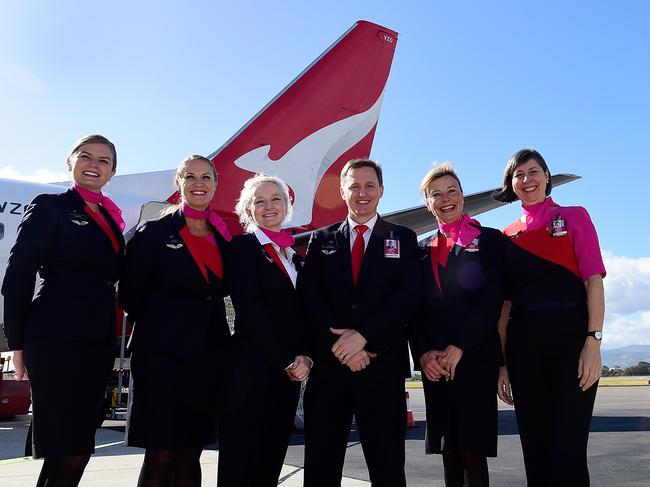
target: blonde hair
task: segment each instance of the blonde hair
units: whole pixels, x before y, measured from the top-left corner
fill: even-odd
[[[212,162],[207,158],[201,155],[194,154],[189,156],[188,156],[181,161],[175,172],[173,181],[176,188],[180,193],[180,186],[179,181],[182,177],[188,164],[193,161],[198,160],[206,162],[210,166],[213,177],[215,181],[215,188],[218,181],[218,174]],[[168,206],[160,211],[160,217],[175,213],[180,207],[180,203],[176,203]],[[182,194],[180,199],[182,200]]]
[[[264,183],[274,183],[279,189],[286,206],[286,214],[282,224],[286,223],[291,219],[293,211],[293,207],[290,196],[288,185],[280,178],[262,173],[259,173],[245,181],[235,207],[235,211],[242,225],[247,232],[253,232],[257,226],[252,217],[248,211],[253,202],[255,192],[258,186]]]
[[[460,191],[462,192],[462,186],[460,180],[451,163],[447,162],[442,163],[437,165],[429,171],[425,175],[420,184],[419,192],[424,194],[426,198],[426,190],[431,182],[445,176],[450,176],[454,178],[458,183]]]
[[[188,164],[193,161],[197,160],[205,162],[210,166],[213,177],[216,185],[218,177],[215,167],[209,159],[201,155],[193,154],[183,159],[178,166],[174,176],[174,183],[177,189],[180,189],[179,182],[178,182],[182,177]]]

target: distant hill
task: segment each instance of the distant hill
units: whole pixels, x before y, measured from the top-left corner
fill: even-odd
[[[650,345],[631,345],[625,347],[614,349],[605,349],[601,350],[602,359],[602,363],[610,368],[617,365],[623,368],[636,365],[641,361],[650,362]]]

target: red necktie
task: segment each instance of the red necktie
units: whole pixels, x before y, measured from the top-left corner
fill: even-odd
[[[351,255],[352,261],[352,265],[353,281],[356,286],[358,276],[361,268],[364,256],[365,244],[363,234],[368,228],[366,225],[358,225],[353,228],[358,233],[353,244],[352,249]]]

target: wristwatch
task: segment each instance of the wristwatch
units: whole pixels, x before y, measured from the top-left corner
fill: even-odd
[[[586,333],[587,336],[591,336],[597,340],[599,341],[602,340],[603,336],[602,332],[600,331],[591,331]]]

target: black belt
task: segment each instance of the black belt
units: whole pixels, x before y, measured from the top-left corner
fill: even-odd
[[[517,304],[514,308],[515,312],[520,312],[524,311],[528,312],[546,310],[554,310],[579,307],[584,305],[585,301],[561,300],[554,301],[549,301]]]

